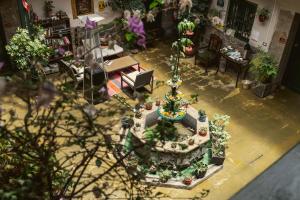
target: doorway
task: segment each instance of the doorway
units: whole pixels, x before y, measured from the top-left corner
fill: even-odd
[[[2,21],[1,12],[0,13],[0,65],[6,58],[6,52],[5,47],[6,43],[4,29]]]
[[[283,82],[285,86],[299,93],[300,93],[300,55],[299,57],[300,49],[300,14],[296,14],[294,21],[294,27],[292,27],[293,31],[296,33],[294,41],[291,45],[291,52],[289,58],[287,68],[284,77]]]

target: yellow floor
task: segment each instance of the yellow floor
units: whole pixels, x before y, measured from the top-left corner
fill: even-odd
[[[180,90],[188,96],[195,93],[199,94],[200,101],[193,106],[198,109],[205,109],[210,117],[215,113],[226,114],[231,116],[231,122],[229,127],[232,137],[227,152],[227,158],[224,165],[224,169],[219,172],[192,190],[183,190],[167,188],[156,189],[170,196],[170,198],[187,198],[204,195],[209,195],[204,199],[220,200],[229,198],[257,176],[299,142],[300,138],[300,95],[292,92],[287,89],[282,89],[270,97],[263,99],[258,98],[249,90],[244,90],[241,88],[235,88],[234,79],[230,73],[214,75],[215,69],[211,68],[208,76],[202,75],[203,71],[199,66],[190,66],[184,68],[182,77],[184,81],[183,86]],[[155,76],[157,80],[167,80],[170,74],[170,69],[167,65],[169,44],[160,43],[157,48],[151,48],[134,56],[138,60],[142,63],[142,67],[155,70]],[[154,98],[162,98],[164,93],[168,90],[167,86],[156,88],[153,94]]]

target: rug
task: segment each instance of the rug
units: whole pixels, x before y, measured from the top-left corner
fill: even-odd
[[[108,91],[109,96],[111,97],[117,94],[121,93],[121,76],[120,72],[115,72],[110,74],[109,73],[108,81],[107,85]],[[135,71],[138,71],[138,66],[134,66],[123,70],[122,72],[125,72],[123,73],[128,74]],[[128,84],[124,83],[124,87],[127,87],[127,85]],[[141,67],[141,71],[145,71],[142,69]]]

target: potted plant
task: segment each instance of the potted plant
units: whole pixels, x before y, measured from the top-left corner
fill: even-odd
[[[141,124],[140,123],[136,123],[134,128],[134,132],[135,131],[137,132],[141,130]]]
[[[53,5],[53,1],[45,1],[45,6],[44,4],[46,18],[49,18],[53,16],[54,15],[53,12],[54,6]]]
[[[208,165],[205,163],[201,161],[197,163],[196,166],[196,170],[194,171],[195,175],[195,177],[199,179],[204,177],[208,169]]]
[[[198,133],[199,133],[200,136],[205,137],[206,136],[208,131],[207,127],[201,127]]]
[[[190,175],[188,175],[184,177],[182,183],[183,181],[183,184],[187,185],[191,185],[192,183],[192,176]]]
[[[151,165],[149,169],[149,171],[151,174],[155,174],[157,170],[157,167],[155,165]]]
[[[169,170],[165,170],[159,173],[159,179],[162,183],[166,183],[172,176],[172,172]]]
[[[261,23],[263,23],[269,18],[270,12],[268,9],[264,8],[260,9],[258,11],[258,18]]]
[[[137,119],[141,119],[142,115],[142,112],[141,111],[137,111],[135,114],[135,116]]]
[[[223,165],[225,158],[225,146],[221,145],[213,145],[212,148],[212,156],[211,163],[219,166],[222,165]]]
[[[192,22],[186,19],[182,21],[178,24],[178,29],[180,34],[187,35],[187,36],[191,35],[190,36],[194,34],[195,24]]]
[[[272,79],[276,76],[278,72],[277,63],[273,56],[272,56],[268,53],[261,50],[255,56],[251,61],[250,64],[251,66],[250,71],[255,74],[255,78],[258,83],[254,88],[254,91],[257,96],[262,98],[268,96],[272,91]]]
[[[145,109],[148,110],[152,110],[153,105],[153,101],[151,97],[148,97],[146,100],[145,105]]]
[[[214,164],[218,165],[222,165],[225,159],[225,148],[227,145],[230,138],[230,134],[226,131],[226,127],[229,123],[229,121],[230,117],[226,115],[215,115],[213,120],[209,122],[209,126],[211,135],[212,149],[212,158],[211,162]]]
[[[200,110],[198,111],[199,117],[199,121],[202,122],[206,122],[206,120],[207,116],[205,111],[204,110]]]
[[[134,124],[134,121],[131,116],[126,116],[121,119],[122,128],[127,129],[131,128]]]

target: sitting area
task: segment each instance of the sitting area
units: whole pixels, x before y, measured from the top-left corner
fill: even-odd
[[[124,81],[133,91],[133,97],[136,97],[136,90],[144,87],[148,85],[150,85],[150,93],[154,92],[153,91],[153,74],[154,70],[150,70],[152,71],[142,71],[144,72],[135,71],[131,73],[127,74],[121,72],[121,88],[123,91],[124,87]]]

